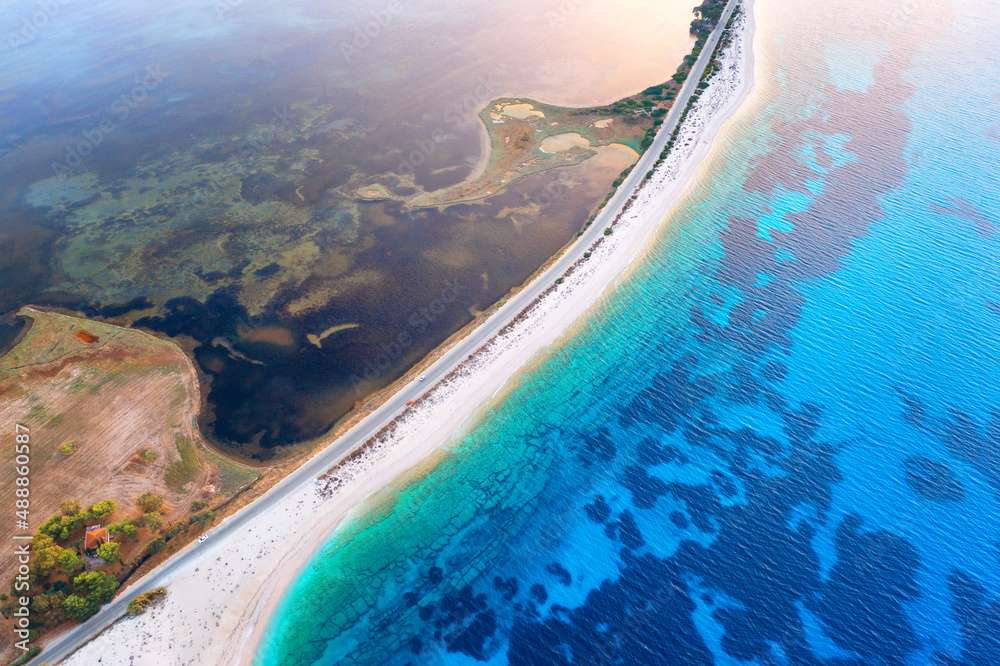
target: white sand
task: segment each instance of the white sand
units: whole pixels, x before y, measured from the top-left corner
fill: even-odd
[[[200,555],[167,582],[168,595],[160,607],[141,617],[121,620],[62,663],[84,666],[227,665],[252,663],[255,648],[267,626],[270,614],[291,580],[350,511],[394,479],[413,468],[472,421],[467,420],[541,350],[563,338],[646,251],[691,182],[698,176],[699,166],[710,151],[714,138],[752,89],[752,15],[742,20],[743,36],[723,55],[726,65],[689,115],[673,151],[607,237],[561,286],[551,292],[503,334],[495,338],[402,417],[391,438],[371,448],[335,476],[326,475],[317,483],[306,483],[280,501],[250,529],[223,541],[202,543]]]

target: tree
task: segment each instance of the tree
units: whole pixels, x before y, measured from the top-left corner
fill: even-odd
[[[86,589],[86,596],[93,599],[97,604],[109,602],[118,586],[118,582],[111,576],[101,571],[91,570],[78,575],[73,581],[74,588],[78,592]]]
[[[60,506],[60,509],[63,516],[74,516],[80,513],[81,509],[80,501],[76,499],[63,501]]]
[[[65,621],[66,617],[63,605],[66,595],[60,591],[57,591],[45,594],[38,594],[31,598],[30,608],[34,615],[34,620],[45,627],[53,627],[58,625]]]
[[[133,541],[137,540],[138,534],[138,528],[129,521],[122,524],[122,532],[129,540]]]
[[[217,514],[213,511],[207,510],[192,516],[191,519],[192,523],[196,523],[203,527],[211,523],[215,518]]]
[[[81,512],[64,518],[63,523],[64,531],[67,535],[67,539],[69,533],[73,532],[82,527],[85,522],[93,517],[87,512]]]
[[[122,534],[130,540],[137,540],[138,530],[129,517],[118,523],[113,523],[108,526],[108,531],[111,536]]]
[[[54,539],[60,539],[63,531],[64,531],[63,517],[60,515],[55,515],[51,517],[40,526],[38,531]]]
[[[62,604],[63,610],[68,617],[77,621],[83,622],[95,614],[99,609],[99,603],[95,600],[86,597],[82,597],[74,594],[68,596],[64,599]]]
[[[38,578],[45,578],[60,564],[59,558],[64,549],[56,545],[52,537],[46,534],[40,532],[34,535],[31,546],[33,552],[32,563],[32,568]]]
[[[91,507],[90,512],[95,519],[102,519],[114,513],[116,509],[116,502],[111,499],[105,499]]]
[[[97,552],[98,556],[107,563],[112,563],[119,560],[120,548],[119,543],[109,542],[98,545]]]
[[[142,517],[142,521],[145,527],[146,527],[152,532],[156,532],[160,529],[161,525],[161,521],[159,517],[154,514],[147,514]]]
[[[63,573],[68,576],[76,570],[79,566],[80,560],[75,553],[70,550],[65,549],[58,555],[58,563]]]
[[[144,513],[151,513],[157,511],[162,507],[164,499],[163,494],[154,494],[149,491],[144,491],[135,499],[135,503],[142,508]]]

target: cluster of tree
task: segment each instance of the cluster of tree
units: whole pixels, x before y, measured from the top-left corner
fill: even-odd
[[[694,13],[695,17],[691,24],[691,33],[698,36],[703,36],[707,37],[716,26],[726,5],[727,0],[704,0],[701,5],[694,8]]]
[[[107,526],[108,534],[113,537],[121,535],[129,540],[134,541],[138,539],[138,529],[134,524],[131,518],[126,518],[117,523],[112,523]]]
[[[43,580],[57,570],[68,576],[78,570],[81,564],[80,559],[73,550],[60,547],[51,536],[40,531],[32,538],[31,549],[33,553],[30,572],[35,581]]]
[[[85,512],[78,500],[67,500],[61,504],[59,514],[53,516],[42,525],[31,540],[32,560],[30,573],[33,583],[42,583],[55,573],[68,578],[38,585],[47,591],[32,596],[30,606],[32,613],[32,627],[53,628],[68,618],[83,622],[96,613],[101,605],[110,601],[119,584],[114,577],[102,571],[82,571],[82,562],[74,547],[64,548],[56,542],[68,540],[72,533],[90,521],[104,519],[116,512],[115,500],[107,499],[90,506]],[[132,541],[137,540],[139,527],[147,527],[153,534],[161,531],[162,523],[158,513],[164,506],[164,496],[146,491],[135,498],[135,504],[142,509],[143,515],[135,522],[129,517],[108,525],[108,533],[113,537],[121,535]],[[205,510],[196,513],[183,523],[170,526],[148,544],[130,563],[133,568],[152,555],[163,550],[168,542],[193,525],[206,526],[216,518],[215,511]],[[110,541],[98,546],[96,552],[106,563],[121,562],[121,545]],[[129,605],[129,612],[135,614],[143,612],[149,604],[164,594],[165,590],[159,588],[139,597]],[[0,596],[0,611],[6,616],[14,609],[6,594]],[[193,512],[205,508],[208,502],[196,501],[191,506]]]
[[[100,571],[88,571],[76,576],[73,580],[74,593],[66,597],[62,604],[63,610],[67,617],[82,622],[97,613],[101,604],[109,602],[118,586],[118,582],[112,576]]]
[[[102,519],[113,514],[117,508],[114,500],[107,499],[91,506],[86,511],[82,511],[80,501],[75,499],[64,501],[60,507],[60,513],[51,517],[39,528],[39,532],[59,541],[64,541],[68,539],[71,533],[77,530],[90,520]]]

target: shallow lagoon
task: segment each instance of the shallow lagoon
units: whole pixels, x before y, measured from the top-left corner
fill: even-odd
[[[0,21],[7,48],[0,52],[0,125],[5,133],[0,144],[0,231],[5,251],[0,259],[0,310],[6,312],[4,340],[12,334],[10,313],[23,303],[58,305],[179,336],[193,351],[210,389],[204,423],[216,440],[266,458],[275,447],[318,436],[366,394],[386,384],[531,273],[578,231],[621,168],[620,160],[597,160],[525,179],[481,203],[410,211],[396,201],[358,196],[359,189],[378,184],[401,196],[453,185],[472,173],[481,157],[482,130],[475,113],[491,99],[512,93],[563,105],[604,104],[668,78],[689,47],[690,0],[610,2],[288,2],[225,0],[137,8],[116,0],[83,6],[55,3],[44,18],[27,0],[6,6]],[[317,347],[307,338],[346,324]]]

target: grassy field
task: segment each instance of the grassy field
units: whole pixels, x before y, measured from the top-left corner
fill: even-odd
[[[184,524],[192,513],[192,501],[208,509],[259,475],[256,470],[222,458],[204,446],[194,424],[200,404],[200,389],[193,364],[175,344],[139,331],[34,308],[23,308],[19,314],[31,319],[31,327],[20,342],[0,359],[0,427],[9,429],[2,448],[9,464],[0,465],[0,486],[15,487],[14,426],[21,425],[30,434],[30,500],[29,529],[19,529],[16,534],[32,534],[50,517],[59,513],[62,501],[78,499],[83,508],[108,498],[117,501],[114,515],[84,524],[118,522],[130,518],[140,527],[136,540],[118,538],[124,562],[142,551],[152,540],[163,536],[168,525]],[[152,528],[139,520],[142,513],[134,499],[145,491],[164,496]],[[5,583],[14,576],[17,559],[0,557],[0,575]],[[58,546],[77,551],[82,540],[82,526]],[[0,538],[9,542],[15,533],[13,520],[0,523]],[[8,515],[15,515],[14,494],[10,492],[0,503]],[[117,563],[109,565],[109,573],[122,576],[125,569]]]
[[[31,480],[30,531],[59,511],[61,501],[77,498],[84,506],[106,498],[116,499],[121,510],[134,510],[133,499],[145,490],[165,495],[164,523],[184,518],[193,499],[212,499],[223,486],[230,489],[245,479],[255,478],[257,472],[228,460],[209,460],[194,425],[200,403],[199,386],[192,363],[176,345],[139,331],[26,307],[20,314],[33,320],[29,331],[16,346],[0,359],[0,424],[12,433],[16,423],[29,429],[31,449],[30,476]],[[13,488],[15,475],[13,463],[0,466],[0,485]],[[11,557],[0,560],[0,577],[9,578],[13,570]],[[11,540],[14,525],[9,520],[0,524],[0,538]],[[14,436],[4,438],[4,454],[13,461]],[[11,493],[0,504],[13,516],[14,499]]]

